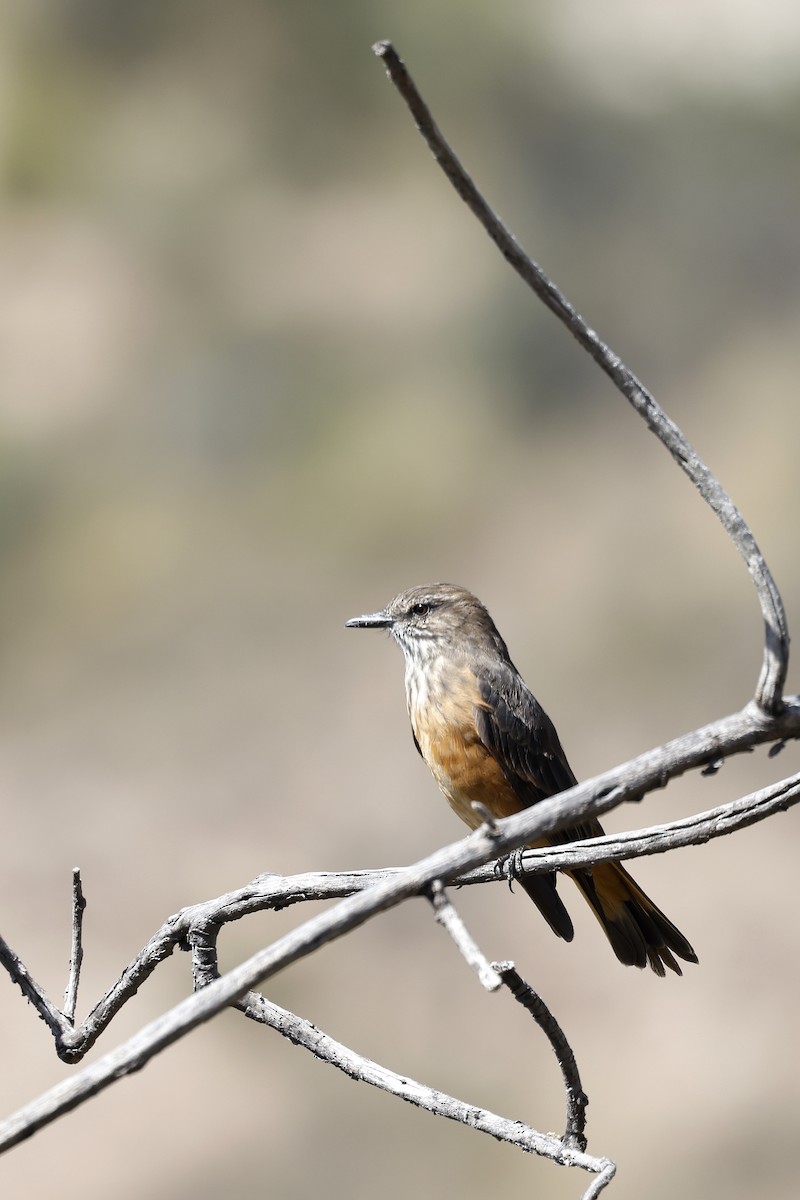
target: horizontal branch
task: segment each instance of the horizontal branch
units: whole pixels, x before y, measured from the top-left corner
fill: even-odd
[[[779,712],[788,669],[789,637],[784,607],[778,588],[750,529],[733,501],[679,429],[635,375],[600,338],[535,261],[531,259],[483,197],[442,134],[392,43],[383,41],[372,47],[375,54],[382,60],[391,81],[404,100],[432,154],[461,199],[466,203],[508,263],[593,358],[665,447],[715,513],[744,560],[757,592],[765,625],[765,647],[762,667],[755,694],[756,703],[768,713]]]
[[[521,822],[519,816],[498,822],[490,837],[478,830],[461,841],[439,851],[411,867],[383,874],[367,887],[307,921],[145,1027],[129,1041],[19,1110],[0,1126],[0,1154],[129,1073],[141,1068],[151,1057],[229,1005],[240,1002],[257,982],[411,895],[424,891],[437,879],[455,879],[503,851],[520,844],[518,834],[508,835],[507,826]],[[800,775],[702,816],[693,833],[703,841],[795,803],[800,796]],[[545,852],[559,860],[549,865],[573,866],[631,854],[638,840],[638,852],[648,853],[650,830],[612,839],[594,839],[595,845],[564,847],[556,850],[528,852],[539,869],[545,869]],[[144,974],[149,974],[178,940],[191,940],[189,932],[214,925],[208,904],[185,910],[166,923],[146,949]],[[113,1013],[99,1005],[96,1012],[105,1018],[64,1033],[62,1016],[47,1002],[44,1014],[65,1051],[71,1045],[76,1056],[86,1052]],[[247,889],[218,899],[216,921],[221,925],[232,909],[264,905],[264,887],[274,890],[270,901],[275,904],[274,886],[287,882],[268,875]],[[12,976],[39,1009],[40,991],[14,956],[11,962]],[[589,781],[538,807],[585,800],[597,791],[597,781]],[[124,976],[116,1007],[135,985],[138,964],[132,964]],[[607,1165],[585,1197],[596,1196],[613,1174],[613,1164]],[[693,818],[675,824],[685,845],[691,838]],[[347,876],[348,886],[365,884],[363,873]],[[495,1114],[488,1114],[486,1129],[490,1132]],[[623,768],[599,778],[617,777]],[[343,886],[343,877],[336,876],[336,886]],[[308,898],[310,878],[304,879]],[[535,811],[520,815],[531,818]]]
[[[60,1058],[75,1063],[85,1055],[123,1005],[136,993],[156,967],[206,923],[223,924],[250,914],[310,899],[344,899],[344,903],[311,920],[264,952],[251,969],[256,973],[244,988],[409,896],[424,892],[433,881],[477,883],[494,876],[487,863],[546,834],[645,794],[686,770],[714,763],[766,740],[777,743],[800,734],[800,700],[792,696],[778,716],[770,717],[751,703],[744,710],[677,739],[499,823],[489,836],[481,829],[410,867],[347,873],[314,873],[288,878],[267,874],[242,889],[185,909],[167,920],[80,1025],[74,1027],[52,1004],[11,949],[0,939],[0,961],[52,1030]],[[590,865],[609,860],[660,852],[678,845],[695,844],[745,826],[797,802],[796,778],[714,810],[662,827],[550,849],[525,852],[525,869],[543,871]]]
[[[587,869],[602,863],[659,854],[683,847],[702,845],[714,839],[748,827],[800,803],[800,772],[788,778],[713,809],[668,823],[543,849],[525,850],[522,859],[522,874],[548,873],[554,870]],[[489,882],[497,877],[493,866],[489,865],[472,871],[455,881],[460,885]]]
[[[124,1045],[19,1111],[0,1127],[0,1153],[123,1076],[142,1067],[149,1058],[253,989],[255,984],[411,896],[425,892],[434,881],[450,882],[537,838],[642,795],[692,767],[719,763],[724,757],[765,741],[781,742],[800,733],[800,703],[794,698],[773,718],[751,703],[742,711],[682,737],[494,825],[490,832],[480,829],[411,866],[366,880],[363,874],[333,877],[333,889],[361,888],[326,911],[315,915],[146,1027]],[[279,877],[265,876],[249,887],[176,914],[164,925],[82,1024],[72,1029],[5,943],[0,943],[0,960],[52,1029],[60,1057],[74,1062],[85,1054],[122,1005],[166,957],[205,923],[222,923],[248,912],[299,901],[301,893]],[[678,823],[683,844],[718,835],[797,802],[799,781],[797,777],[707,814]],[[647,831],[640,831],[626,842],[623,835],[614,847],[571,846],[545,852],[559,861],[546,861],[544,852],[530,852],[540,870],[588,864],[588,854],[620,857],[647,851],[654,841]],[[303,896],[311,899],[311,879],[305,877]]]

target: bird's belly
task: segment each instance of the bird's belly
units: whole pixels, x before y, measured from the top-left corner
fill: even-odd
[[[428,716],[420,720],[412,719],[415,735],[423,757],[452,808],[461,819],[472,828],[477,828],[485,818],[472,807],[476,801],[498,819],[519,811],[521,805],[497,762],[482,743],[473,725],[464,724],[459,727],[445,721],[432,719]]]

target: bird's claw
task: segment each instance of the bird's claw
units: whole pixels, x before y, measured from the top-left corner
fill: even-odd
[[[523,861],[524,847],[515,850],[509,854],[501,857],[495,862],[495,873],[498,878],[505,876],[508,882],[509,890],[513,892],[513,882],[519,879],[524,873],[524,865]]]

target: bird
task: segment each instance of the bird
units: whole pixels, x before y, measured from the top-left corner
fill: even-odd
[[[554,725],[514,666],[505,643],[485,606],[464,587],[438,582],[402,591],[382,610],[347,620],[346,628],[374,628],[387,630],[404,652],[406,701],[415,745],[453,810],[472,829],[481,826],[487,813],[496,820],[524,810],[577,784]],[[689,942],[617,861],[565,871],[583,894],[621,963],[640,968],[649,966],[661,978],[667,968],[681,976],[680,960],[697,964],[697,956]],[[519,883],[538,908],[552,931],[569,943],[575,934],[572,921],[556,886],[556,873],[521,875],[517,874]],[[530,847],[562,844],[603,835],[602,825],[593,817],[531,843]]]

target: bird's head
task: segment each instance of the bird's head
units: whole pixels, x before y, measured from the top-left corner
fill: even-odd
[[[347,628],[381,628],[389,631],[403,650],[406,658],[418,661],[449,654],[454,655],[466,650],[490,649],[507,659],[509,653],[485,606],[472,594],[460,586],[444,583],[435,583],[411,588],[398,594],[383,610],[354,618],[346,622]]]

